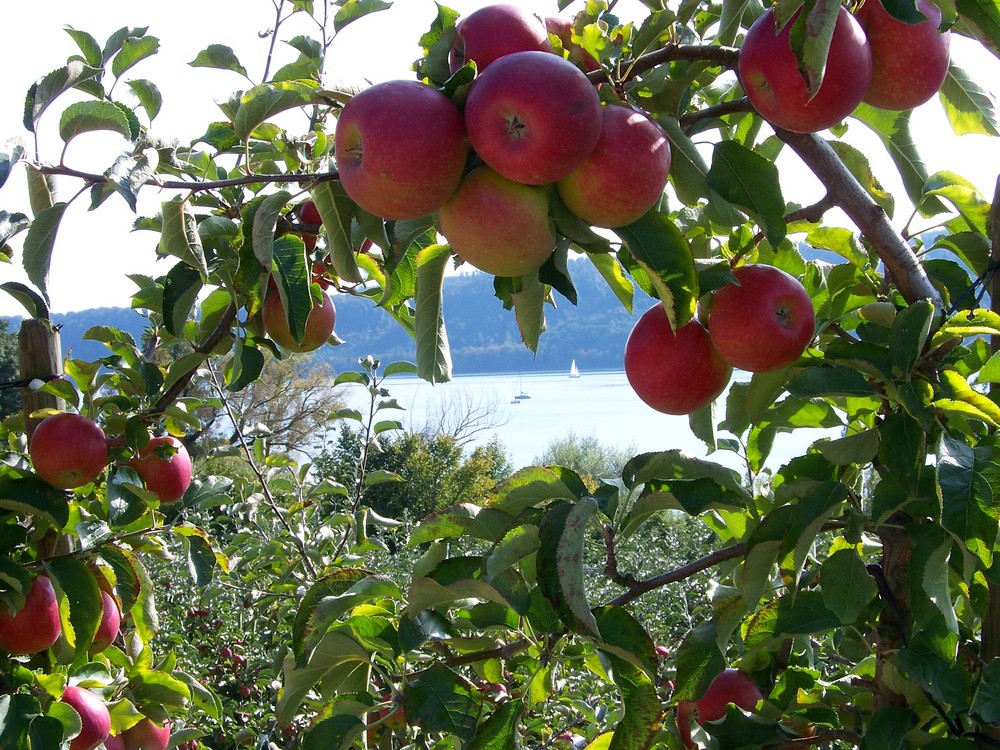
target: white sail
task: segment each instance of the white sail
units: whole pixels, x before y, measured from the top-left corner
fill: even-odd
[[[571,364],[571,367],[569,377],[572,378],[580,378],[580,373],[574,358]]]

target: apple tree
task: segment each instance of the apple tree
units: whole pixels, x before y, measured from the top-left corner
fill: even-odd
[[[1000,525],[995,278],[1000,205],[955,171],[927,173],[918,139],[919,106],[942,106],[955,134],[999,134],[991,95],[947,55],[958,40],[1000,56],[1000,8],[994,0],[838,3],[644,2],[631,19],[617,1],[559,2],[546,20],[506,5],[464,15],[437,4],[411,78],[350,92],[327,85],[323,61],[338,32],[388,1],[276,2],[278,25],[309,15],[316,31],[287,40],[294,56],[247,87],[219,97],[219,114],[191,144],[167,140],[152,127],[165,102],[156,83],[136,73],[161,43],[145,29],[125,27],[104,41],[68,28],[70,55],[28,90],[22,138],[9,141],[0,160],[0,180],[27,179],[29,204],[0,213],[3,254],[21,262],[29,281],[3,283],[43,330],[49,319],[51,259],[66,212],[124,200],[169,267],[161,276],[134,276],[133,305],[150,317],[143,346],[109,326],[89,331],[110,353],[95,363],[66,358],[63,372],[33,373],[29,393],[61,400],[4,423],[7,450],[0,474],[2,626],[37,609],[61,630],[50,643],[5,646],[0,741],[6,747],[129,745],[128,733],[172,721],[178,742],[213,747],[184,716],[219,715],[218,696],[178,667],[177,650],[157,650],[156,592],[144,560],[180,550],[198,586],[230,574],[228,556],[182,510],[241,503],[265,538],[244,569],[272,601],[276,693],[254,742],[290,747],[589,748],[767,747],[990,748],[1000,743]],[[625,307],[659,317],[654,333],[637,328],[629,345],[658,347],[629,378],[656,408],[685,413],[708,458],[665,450],[635,456],[596,489],[567,467],[523,467],[480,504],[454,502],[409,528],[401,561],[383,554],[373,529],[398,525],[366,508],[366,489],[396,477],[364,468],[378,435],[396,428],[384,378],[409,370],[433,383],[449,380],[452,364],[442,307],[443,277],[458,263],[495,275],[495,291],[529,350],[539,347],[547,304],[577,304],[574,264],[592,262]],[[257,381],[267,359],[335,343],[336,296],[357,295],[414,336],[415,365],[365,362],[336,379],[369,389],[371,413],[339,412],[365,429],[356,481],[347,487],[266,448],[265,436],[240,435],[250,484],[203,476],[176,495],[184,436],[201,428],[198,413]],[[78,484],[55,479],[25,436],[52,410],[67,411],[107,434],[106,453]],[[643,552],[662,516],[682,513],[713,548],[665,571]],[[708,575],[712,582],[680,635],[665,644],[657,593]],[[100,130],[121,136],[102,172],[75,168],[69,145]],[[872,132],[900,175],[902,194],[887,192],[877,160],[852,142],[856,131]],[[92,648],[103,620],[103,593],[124,616],[127,635],[101,651]],[[723,319],[724,303],[756,273],[791,280],[791,299],[768,281]],[[191,63],[248,76],[233,48],[218,42]],[[783,175],[810,171],[826,190],[813,204],[796,203]],[[751,345],[757,364],[728,354],[725,341]],[[101,697],[99,710],[69,701],[82,687]],[[776,461],[774,444],[791,434],[796,456]],[[783,327],[805,320],[806,336],[790,346]],[[750,378],[728,382],[734,364]]]

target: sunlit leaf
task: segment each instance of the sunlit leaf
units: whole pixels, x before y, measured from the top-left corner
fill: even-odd
[[[448,382],[451,378],[452,364],[450,348],[443,315],[443,285],[446,268],[452,257],[452,251],[448,245],[433,245],[420,252],[417,258],[418,276],[418,285],[416,301],[416,346],[418,375],[430,383]]]
[[[346,2],[337,3],[341,6],[334,16],[334,30],[339,32],[350,23],[372,13],[390,8],[393,3],[380,0],[346,0]]]
[[[221,44],[211,44],[196,55],[195,59],[188,64],[192,67],[206,67],[233,71],[245,77],[249,76],[247,70],[240,62],[232,48]]]
[[[712,162],[707,178],[708,185],[723,198],[745,210],[761,224],[765,230],[769,241],[776,248],[787,234],[784,218],[785,205],[779,182],[777,169],[773,162],[734,141],[724,140],[715,145]]]
[[[588,603],[584,582],[583,559],[583,547],[590,520],[597,507],[596,499],[587,497],[573,504],[559,503],[548,509],[539,527],[539,540],[540,548],[536,564],[539,588],[568,626],[580,632],[601,639],[597,622]]]

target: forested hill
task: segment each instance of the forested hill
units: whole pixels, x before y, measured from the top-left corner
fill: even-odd
[[[446,277],[444,291],[444,315],[456,374],[568,370],[574,358],[581,370],[621,369],[624,344],[635,319],[623,307],[591,264],[585,260],[576,260],[570,267],[580,306],[574,306],[559,294],[554,294],[558,307],[545,307],[546,328],[535,356],[522,345],[513,313],[505,310],[493,291],[493,277],[478,273]],[[336,334],[346,342],[339,347],[324,347],[316,357],[331,364],[336,371],[355,369],[358,358],[371,354],[386,363],[400,359],[415,361],[415,343],[388,314],[366,300],[340,295],[333,297],[337,308]],[[93,326],[102,325],[127,330],[139,341],[146,321],[136,312],[127,308],[100,308],[53,316],[61,326],[62,345],[76,358],[91,360],[107,355],[108,350],[100,343],[82,340],[84,332]],[[643,293],[637,290],[635,310],[640,315],[653,301]],[[16,332],[18,323],[11,320],[11,330]]]

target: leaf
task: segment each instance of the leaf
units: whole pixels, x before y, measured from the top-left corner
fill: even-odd
[[[902,748],[905,737],[917,724],[919,718],[908,708],[896,706],[884,706],[876,711],[867,724],[861,750],[898,750]]]
[[[248,78],[247,70],[240,62],[232,48],[221,44],[211,44],[196,55],[195,59],[188,64],[192,67],[204,67],[232,71]]]
[[[50,321],[50,314],[45,300],[33,290],[25,285],[15,282],[3,282],[0,287],[20,303],[26,310],[31,318],[44,321]]]
[[[172,255],[198,271],[203,282],[208,282],[208,270],[203,248],[198,234],[196,218],[189,211],[186,203],[178,198],[161,203],[162,227],[158,250],[161,254]]]
[[[337,690],[343,683],[361,682],[359,675],[366,686],[370,654],[352,638],[340,632],[330,632],[321,640],[305,667],[297,668],[294,655],[288,654],[283,661],[283,687],[277,702],[276,715],[280,725],[288,725],[295,716],[303,700],[317,684],[322,684],[325,692],[330,693]]]
[[[707,178],[709,168],[697,146],[681,127],[677,119],[670,117],[663,117],[658,120],[666,132],[670,141],[672,157],[670,173],[677,196],[686,206],[696,206],[703,198],[707,198],[709,193]]]
[[[259,347],[249,345],[242,339],[237,339],[230,362],[230,366],[225,370],[227,390],[231,392],[237,392],[255,382],[263,370],[265,362],[264,354]]]
[[[941,522],[943,527],[954,534],[980,562],[985,570],[994,562],[994,543],[1000,530],[1000,506],[997,502],[995,487],[998,477],[998,451],[994,446],[984,443],[974,448],[943,433],[939,440],[936,452],[936,470],[943,508]]]
[[[0,150],[0,188],[5,184],[13,168],[20,160],[24,154],[24,148],[18,139],[10,139],[4,146],[3,150]],[[0,242],[0,248],[7,240],[3,238]],[[3,212],[6,215],[10,215]]]
[[[35,128],[41,116],[47,108],[58,96],[82,82],[98,77],[101,72],[98,68],[89,66],[78,60],[71,60],[65,67],[54,70],[35,83],[29,90],[26,101],[23,124],[28,131],[35,132]]]
[[[447,266],[453,254],[448,245],[433,245],[420,251],[417,257],[418,278],[415,327],[416,331],[417,367],[419,377],[433,384],[446,382],[451,379],[452,363],[449,343],[443,315],[443,284]]]
[[[858,149],[843,141],[835,140],[828,143],[831,147],[869,195],[886,213],[889,218],[893,217],[895,205],[895,197],[886,190],[874,175],[868,157]]]
[[[165,327],[173,336],[182,337],[185,324],[188,320],[202,288],[201,274],[196,269],[182,262],[172,267],[166,276],[163,292],[163,315]]]
[[[136,633],[144,644],[148,644],[152,641],[160,627],[158,614],[156,608],[153,584],[146,569],[141,562],[138,556],[132,551],[119,548],[120,553],[128,563],[138,582],[138,589],[134,605],[130,610]]]
[[[126,117],[115,104],[108,102],[85,101],[69,105],[62,113],[59,126],[59,134],[63,141],[67,143],[81,133],[102,130],[116,132],[126,138],[132,138],[131,127]]]
[[[47,286],[51,261],[51,256],[59,226],[68,204],[59,202],[39,213],[29,228],[24,241],[22,264],[28,278],[41,293],[46,303],[49,303]]]
[[[617,606],[604,606],[593,609],[593,613],[604,639],[598,646],[601,650],[629,662],[640,669],[647,678],[655,681],[659,666],[659,660],[653,640],[642,624],[625,609]]]
[[[148,119],[151,121],[156,118],[161,108],[162,102],[162,96],[158,87],[152,81],[144,79],[131,79],[126,83],[138,99],[140,104],[146,112]]]
[[[236,133],[242,141],[247,141],[258,126],[274,115],[292,108],[306,106],[313,103],[316,89],[301,82],[280,82],[255,86],[242,96],[235,120]]]
[[[744,624],[744,640],[747,648],[752,649],[767,642],[795,635],[817,634],[832,631],[841,624],[840,618],[824,604],[822,592],[809,590],[789,593],[768,602]]]
[[[365,724],[357,717],[344,714],[340,714],[323,719],[310,728],[302,740],[301,750],[348,750],[357,746],[357,741],[365,731]]]
[[[544,307],[547,295],[546,286],[540,282],[537,272],[520,277],[515,280],[515,290],[511,295],[514,307],[515,319],[524,345],[532,352],[536,354],[540,336],[545,329]]]
[[[989,202],[984,199],[977,187],[967,180],[951,172],[943,171],[930,176],[925,184],[924,189],[925,194],[939,196],[949,201],[961,215],[971,229],[985,236],[989,234],[987,226],[990,208]]]
[[[64,29],[77,44],[87,64],[92,67],[98,68],[102,66],[103,62],[102,50],[99,44],[93,36],[87,32],[75,29],[70,26],[65,26]]]
[[[612,667],[612,677],[621,694],[624,707],[622,718],[615,728],[613,738],[608,746],[609,750],[646,750],[657,731],[663,710],[654,682],[649,676],[633,664],[613,655],[607,655]]]
[[[861,612],[878,593],[875,581],[869,573],[857,549],[853,548],[841,549],[822,562],[820,573],[824,605],[840,618],[841,622],[854,622]]]
[[[983,721],[993,724],[1000,723],[1000,659],[994,658],[984,670],[982,679],[973,697],[971,711],[981,717]]]
[[[789,39],[800,70],[806,80],[809,92],[814,96],[819,89],[825,76],[828,54],[841,6],[839,1],[816,0],[805,5],[804,10],[795,20],[791,30]]]
[[[780,187],[777,168],[771,161],[733,140],[723,140],[715,145],[711,167],[707,176],[707,184],[724,199],[745,210],[762,225],[772,246],[777,247],[787,234],[784,218],[785,204]]]
[[[919,361],[928,337],[935,312],[934,306],[927,300],[918,300],[897,314],[890,333],[889,348],[894,368],[907,377]]]
[[[225,573],[228,566],[226,559],[221,553],[217,553],[211,541],[205,532],[195,527],[186,525],[180,525],[173,528],[174,534],[181,538],[186,553],[188,570],[192,581],[198,586],[202,587],[211,583],[215,568],[220,567]]]
[[[363,281],[354,254],[354,248],[351,242],[351,220],[354,214],[354,204],[348,196],[340,182],[320,182],[310,192],[323,223],[323,228],[326,232],[330,254],[334,269],[339,277],[346,281],[357,282]]]
[[[309,273],[311,269],[306,257],[305,245],[300,238],[292,235],[284,235],[273,242],[271,248],[272,276],[275,280],[290,332],[297,342],[301,343],[306,331],[306,324],[314,303],[311,290]]]
[[[900,649],[896,658],[899,666],[906,675],[936,699],[952,706],[968,706],[971,698],[971,689],[969,673],[957,665],[953,658],[945,659],[930,646],[927,639],[922,633],[916,632],[908,645]]]
[[[63,623],[63,636],[75,652],[76,657],[84,655],[92,642],[101,622],[103,609],[101,593],[94,575],[85,563],[78,559],[69,557],[57,557],[46,562],[46,568],[53,582],[64,595],[68,608],[60,607],[60,613]]]
[[[588,252],[587,257],[599,272],[612,292],[629,314],[633,312],[634,284],[626,276],[621,265],[611,253],[596,254]]]
[[[953,131],[958,135],[977,134],[992,136],[1000,136],[997,121],[994,102],[989,92],[980,87],[964,70],[953,63],[949,65],[948,74],[939,92],[941,101]]]
[[[795,396],[803,398],[845,396],[856,396],[861,397],[878,395],[876,390],[860,371],[844,366],[814,366],[804,368],[790,378],[786,385],[788,392]]]
[[[984,47],[992,52],[994,56],[1000,57],[1000,7],[992,0],[957,0],[956,5],[960,18],[960,27],[982,43]]]
[[[677,650],[676,657],[676,673],[674,699],[678,701],[692,701],[702,696],[718,673],[725,667],[725,660],[718,646],[715,623],[708,621],[689,631]]]
[[[127,37],[123,42],[120,49],[115,56],[111,66],[111,71],[115,78],[119,78],[128,70],[142,60],[157,53],[159,46],[159,40],[152,36],[144,36],[144,30],[142,35]]]
[[[393,3],[380,0],[345,0],[334,16],[334,29],[338,33],[352,22],[372,13],[390,8]]]
[[[518,727],[526,707],[524,702],[520,700],[511,700],[500,704],[494,712],[482,723],[478,726],[475,737],[465,750],[515,750],[519,746],[518,739],[520,734]]]
[[[22,517],[35,516],[42,518],[49,524],[57,529],[63,528],[69,521],[69,507],[65,494],[43,481],[35,477],[10,478],[12,477],[0,478],[0,507],[9,510]]]
[[[583,546],[591,517],[597,509],[597,501],[587,496],[575,503],[558,503],[548,509],[539,526],[539,540],[540,548],[536,563],[538,584],[543,594],[570,629],[601,639],[601,635],[595,618],[587,601],[584,582],[583,559]]]
[[[439,662],[411,676],[404,695],[404,708],[409,723],[417,725],[427,732],[443,732],[454,734],[466,743],[475,736],[479,711],[479,706],[471,685],[463,678]]]

